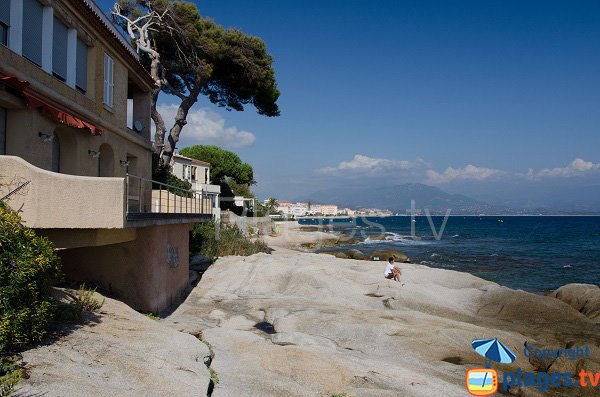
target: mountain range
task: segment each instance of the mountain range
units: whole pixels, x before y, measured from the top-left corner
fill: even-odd
[[[598,214],[597,195],[590,192],[580,192],[565,188],[561,195],[562,201],[543,201],[542,197],[550,197],[550,195],[541,196],[534,200],[527,201],[527,196],[520,197],[515,194],[515,200],[509,200],[500,197],[499,192],[491,192],[486,196],[475,198],[462,194],[449,193],[439,188],[419,183],[408,183],[404,184],[377,187],[338,187],[321,190],[305,196],[301,200],[316,203],[331,203],[342,207],[355,208],[369,208],[386,209],[396,213],[404,214],[411,209],[411,200],[415,202],[415,209],[428,209],[433,214],[443,214],[450,208],[453,214],[541,214],[545,215],[558,214]],[[588,199],[589,203],[581,201],[584,197]],[[595,193],[597,189],[591,189]]]

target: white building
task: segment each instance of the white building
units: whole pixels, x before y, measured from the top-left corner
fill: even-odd
[[[333,216],[337,215],[338,211],[338,209],[337,205],[321,205],[321,214],[325,216]]]
[[[171,164],[173,174],[183,180],[190,182],[192,186],[192,190],[201,191],[208,193],[213,193],[213,209],[215,217],[218,219],[220,218],[219,198],[221,191],[220,185],[212,185],[210,179],[210,164],[206,162],[188,157],[175,153],[173,156]]]

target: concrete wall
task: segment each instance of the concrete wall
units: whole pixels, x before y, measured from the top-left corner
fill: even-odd
[[[124,199],[125,187],[124,178],[105,178],[85,177],[59,174],[38,168],[30,164],[21,158],[13,156],[0,156],[0,197],[14,189],[22,183],[30,181],[28,185],[8,200],[8,204],[14,209],[20,212],[24,222],[30,228],[70,228],[79,229],[102,228],[123,228],[125,221],[125,204]]]
[[[157,313],[164,310],[179,300],[188,286],[189,270],[189,238],[190,224],[156,226],[137,229],[137,238],[130,242],[99,247],[78,248],[59,251],[65,273],[73,280],[96,283],[112,294],[137,310]]]

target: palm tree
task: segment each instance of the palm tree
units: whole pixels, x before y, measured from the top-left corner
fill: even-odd
[[[274,214],[278,213],[277,209],[279,205],[277,199],[270,197],[265,204],[265,208],[266,208],[268,214]]]

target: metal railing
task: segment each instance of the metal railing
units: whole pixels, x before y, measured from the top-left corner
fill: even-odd
[[[126,173],[125,182],[126,210],[127,214],[133,213],[138,214],[151,213],[174,214],[213,214],[213,208],[218,208],[218,194],[199,190],[185,189]]]

